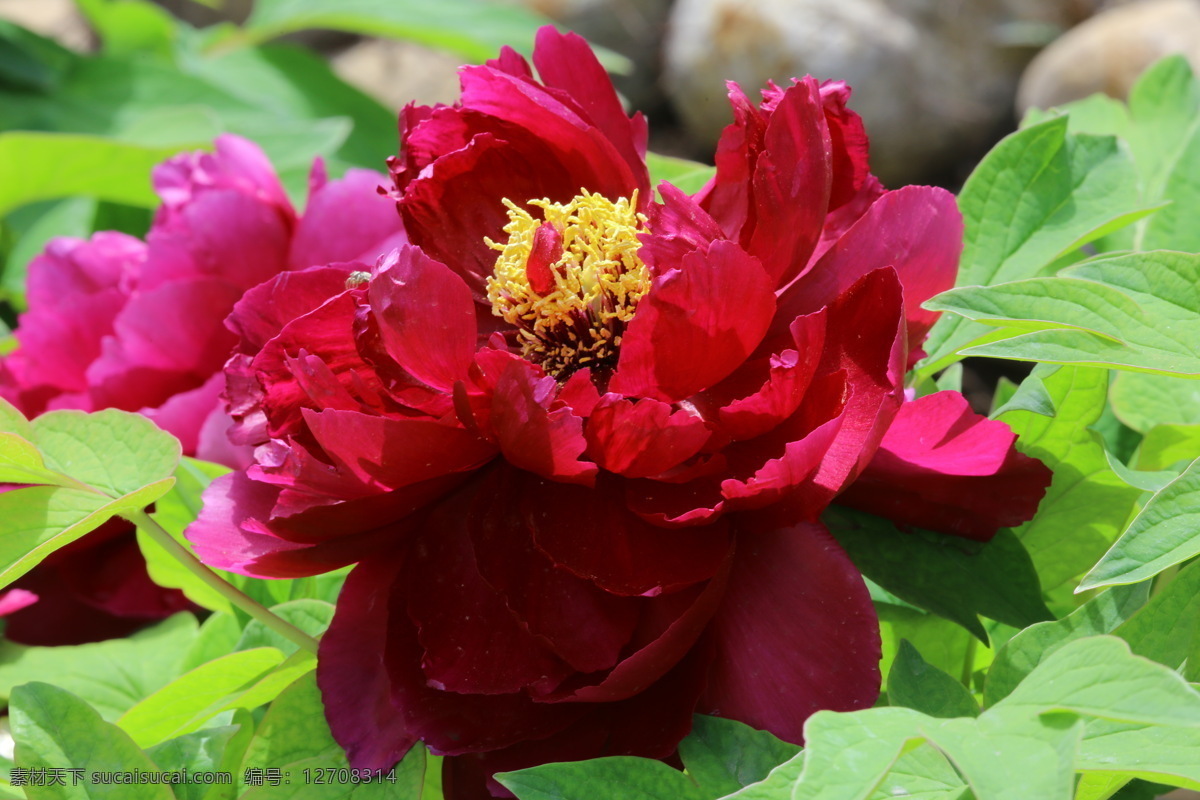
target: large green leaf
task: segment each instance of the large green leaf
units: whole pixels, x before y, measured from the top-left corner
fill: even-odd
[[[345,754],[333,739],[325,722],[323,705],[313,674],[308,674],[298,679],[270,705],[246,751],[243,766],[243,778],[247,769],[279,769],[280,782],[247,787],[238,800],[388,800],[393,797],[408,800],[432,799],[423,790],[426,767],[426,750],[418,743],[392,771],[364,782],[352,782],[323,776],[337,776],[339,770],[349,770]]]
[[[1194,562],[1183,569],[1151,598],[1146,605],[1115,629],[1114,633],[1126,641],[1133,652],[1177,669],[1190,657],[1200,638],[1200,562]],[[1109,590],[1106,594],[1125,588],[1119,586]]]
[[[180,150],[202,146],[204,142],[194,140],[169,147],[151,147],[127,143],[104,137],[65,133],[0,132],[0,173],[6,177],[0,184],[0,216],[25,203],[77,195],[86,195],[129,205],[152,207],[158,204],[148,179],[152,167]]]
[[[777,738],[765,731],[757,731],[737,721],[715,717],[696,715],[691,733],[679,744],[680,754],[689,775],[698,783],[701,790],[707,797],[716,798],[735,792],[748,785],[764,780],[773,769],[797,754],[800,748]]]
[[[242,724],[225,725],[213,727],[168,740],[146,750],[147,755],[164,771],[193,775],[200,773],[231,773],[240,765],[239,750],[253,733],[253,720],[248,713],[242,719]],[[217,800],[222,791],[232,799],[233,782],[226,787],[191,781],[175,783],[172,787],[178,800]]]
[[[284,660],[284,654],[273,648],[257,648],[228,654],[194,669],[163,687],[128,710],[117,722],[139,746],[150,746],[197,729],[203,720],[197,721],[197,715],[215,702],[230,694],[249,687]]]
[[[1077,590],[1082,591],[1108,585],[1133,583],[1153,576],[1170,566],[1180,563],[1200,553],[1200,457],[1179,476],[1154,495],[1145,505],[1114,545],[1084,578]]]
[[[588,761],[544,765],[514,772],[498,773],[495,778],[521,800],[706,800],[710,798],[688,776],[658,761],[626,757],[609,757]]]
[[[1066,644],[1077,639],[1111,632],[1131,617],[1146,603],[1149,586],[1139,585],[1115,587],[1096,596],[1063,619],[1039,623],[1022,630],[1007,641],[997,654],[988,672],[984,690],[984,704],[990,707],[1004,698],[1047,657]]]
[[[1069,114],[1069,127],[1074,132],[1118,136],[1128,141],[1139,175],[1139,186],[1143,202],[1149,204],[1168,203],[1161,211],[1104,241],[1104,249],[1146,249],[1165,248],[1195,252],[1200,249],[1200,229],[1194,223],[1194,209],[1200,206],[1200,187],[1193,178],[1200,172],[1200,86],[1184,56],[1174,55],[1162,59],[1143,73],[1130,92],[1128,108],[1116,101],[1099,95],[1063,107],[1055,112]]]
[[[1009,531],[1002,531],[986,545],[954,537],[920,531],[902,532],[886,519],[834,505],[821,518],[865,576],[902,599],[959,623],[986,643],[988,637],[977,614],[1020,627],[1052,617],[1042,602],[1037,578],[1027,553]]]
[[[10,405],[4,407],[4,427],[11,430],[0,434],[0,480],[49,485],[35,485],[0,494],[0,566],[0,586],[7,585],[30,570],[51,553],[95,529],[115,515],[134,515],[164,495],[175,482],[170,476],[179,460],[180,443],[142,416],[111,409],[91,414],[75,411],[51,411],[26,424]]]
[[[904,641],[888,674],[886,686],[889,704],[913,709],[936,718],[973,717],[980,715],[979,705],[965,686],[945,672],[927,663],[910,643]]]
[[[941,294],[926,303],[929,309],[954,312],[970,319],[1002,328],[1006,338],[964,349],[961,353],[1022,360],[1091,365],[1200,378],[1200,254],[1156,251],[1093,259],[1063,270],[1060,277],[1028,279],[982,287],[962,287]]]
[[[1084,245],[1149,213],[1138,199],[1136,172],[1127,153],[1110,137],[1068,135],[1066,119],[1051,119],[1007,136],[990,152],[970,176],[958,199],[966,227],[963,255],[957,282],[958,286],[987,285],[1047,274],[1059,259]],[[954,361],[961,348],[988,332],[986,327],[945,314],[932,330],[924,348],[929,355],[918,369],[921,375],[930,375]]]
[[[1102,415],[1108,384],[1107,372],[1093,369],[1040,366],[1022,383],[1015,399],[1032,392],[1053,404],[1053,416],[1013,406],[996,417],[1018,433],[1017,449],[1039,459],[1054,471],[1053,481],[1034,518],[1015,530],[1033,560],[1042,586],[1055,610],[1062,614],[1078,604],[1073,596],[1076,579],[1090,569],[1117,538],[1141,495],[1141,490],[1126,484],[1112,469],[1098,434],[1087,428]]]
[[[646,162],[650,173],[651,183],[655,188],[662,180],[670,183],[687,194],[693,194],[701,189],[715,174],[716,168],[708,165],[686,159],[647,152]]]
[[[1136,465],[1139,470],[1160,471],[1173,469],[1176,465],[1185,464],[1200,454],[1200,423],[1191,425],[1158,425],[1148,431],[1140,444],[1137,454]]]
[[[531,52],[534,31],[546,21],[519,6],[472,0],[442,0],[432,3],[415,0],[340,0],[335,4],[317,0],[258,0],[238,39],[256,43],[304,29],[331,29],[367,35],[406,39],[454,52],[478,62],[495,57],[502,46],[508,45],[526,53]]]
[[[25,786],[28,800],[176,800],[168,784],[152,782],[107,783],[91,779],[95,773],[140,772],[149,774],[162,772],[155,763],[131,741],[123,731],[102,719],[99,714],[81,699],[58,687],[36,682],[17,688],[10,697],[10,717],[15,745],[15,761],[18,766],[31,770],[80,769],[83,782],[75,788],[68,779],[65,786]]]
[[[22,645],[9,641],[0,642],[0,699],[9,697],[15,686],[34,680],[51,682],[84,699],[107,720],[114,720],[137,703],[168,683],[179,674],[182,659],[189,645],[197,636],[196,620],[190,613],[180,613],[126,638],[74,646],[43,647]]]

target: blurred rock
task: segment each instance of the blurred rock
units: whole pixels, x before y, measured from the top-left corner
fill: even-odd
[[[1018,114],[1032,107],[1047,108],[1101,92],[1123,100],[1136,79],[1147,66],[1167,54],[1182,53],[1188,57],[1195,71],[1200,72],[1200,0],[1145,0],[1108,9],[1069,31],[1040,53],[1031,63],[1021,79],[1017,99]]]
[[[634,107],[646,109],[663,100],[658,80],[661,66],[661,48],[672,0],[519,0],[523,5],[582,35],[590,41],[610,49],[630,59],[633,71],[627,75],[614,75],[614,83]]]
[[[333,69],[342,79],[373,96],[390,109],[397,110],[413,100],[421,104],[452,103],[458,98],[459,87],[457,69],[462,63],[462,57],[408,42],[368,38],[331,57],[330,62]]]
[[[94,48],[94,40],[90,30],[76,10],[75,3],[69,0],[0,0],[0,18],[29,29],[43,36],[54,39],[65,46],[82,52]]]
[[[770,78],[780,82],[805,74],[847,81],[855,89],[850,106],[864,117],[872,142],[872,169],[889,185],[935,179],[966,157],[977,157],[1010,123],[1018,76],[1038,46],[1093,11],[1096,0],[761,0],[678,0],[670,18],[665,47],[664,79],[670,99],[694,136],[711,145],[731,116],[723,89],[726,78],[738,81],[749,94]]]

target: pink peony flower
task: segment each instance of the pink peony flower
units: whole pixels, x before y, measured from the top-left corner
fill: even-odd
[[[314,168],[306,212],[298,216],[264,154],[252,143],[229,134],[218,138],[215,151],[184,154],[169,160],[154,170],[154,185],[163,201],[145,242],[116,232],[97,232],[90,240],[56,239],[29,265],[28,306],[15,333],[20,348],[0,362],[0,394],[30,416],[52,409],[75,408],[91,411],[109,407],[141,412],[180,439],[185,453],[236,467],[249,462],[249,452],[228,442],[222,368],[238,337],[224,326],[224,319],[247,290],[281,273],[358,257],[372,258],[406,240],[390,204],[377,195],[381,174],[353,169],[344,178],[328,182],[319,163]],[[188,606],[180,593],[161,589],[150,581],[129,525],[113,523],[53,557],[17,584],[38,594],[38,603],[8,617],[8,637],[39,644],[75,643],[121,635]]]

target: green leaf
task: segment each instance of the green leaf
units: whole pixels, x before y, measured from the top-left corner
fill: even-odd
[[[181,450],[179,442],[142,415],[110,409],[88,414],[80,411],[51,411],[36,418],[31,424],[34,442],[42,453],[47,467],[93,487],[112,497],[119,497],[172,476],[179,462]]]
[[[187,774],[229,772],[226,752],[241,733],[248,742],[253,727],[247,730],[245,724],[214,727],[168,740],[147,750],[146,754],[164,771]],[[177,800],[204,800],[214,788],[199,782],[186,781],[174,783],[173,788]]]
[[[1200,382],[1175,377],[1131,372],[1120,372],[1114,381],[1110,393],[1110,400],[1114,412],[1121,421],[1134,430],[1145,433],[1158,424],[1200,424]]]
[[[176,24],[170,14],[161,8],[143,0],[75,0],[94,30],[99,34],[106,52],[119,54],[143,51],[155,52],[163,56],[171,55],[171,46],[176,34]]]
[[[194,57],[184,63],[183,70],[227,92],[233,97],[261,108],[282,119],[303,119],[339,117],[354,120],[353,129],[336,151],[336,159],[347,163],[378,170],[382,169],[386,158],[397,151],[395,112],[339,78],[330,67],[327,60],[303,48],[285,44],[273,44],[250,48],[243,48]],[[299,153],[299,164],[306,169],[313,153]]]
[[[1128,643],[1134,653],[1154,660],[1174,669],[1181,666],[1200,637],[1200,562],[1195,562],[1182,569],[1166,586],[1156,593],[1144,607],[1113,631]]]
[[[0,172],[6,176],[0,187],[0,216],[21,205],[41,200],[79,195],[86,195],[124,204],[153,208],[159,203],[148,181],[151,167],[181,150],[200,146],[203,142],[194,141],[169,147],[149,147],[121,142],[110,138],[69,133],[0,132]]]
[[[234,616],[227,613],[218,612],[209,616],[201,625],[197,636],[191,641],[180,662],[180,673],[185,672],[233,651],[242,633],[242,627]]]
[[[50,38],[45,37],[5,20],[0,20],[0,87],[11,87],[19,90],[49,92],[57,86],[65,74],[79,57]]]
[[[655,187],[662,181],[666,181],[687,194],[693,194],[701,189],[715,174],[716,168],[708,165],[686,159],[662,155],[650,152],[645,158],[650,174],[651,185]]]
[[[831,505],[822,519],[863,574],[900,598],[962,625],[986,643],[987,635],[978,618],[979,614],[1020,628],[1052,616],[1041,601],[1037,579],[1027,553],[1012,534],[1003,530],[987,545],[924,531],[902,533],[890,521],[854,510]]]
[[[91,233],[99,204],[93,197],[74,197],[28,205],[8,216],[5,223],[13,223],[20,212],[31,212],[30,223],[16,231],[17,238],[3,263],[3,273],[0,277],[0,288],[10,296],[18,297],[24,294],[28,264],[41,252],[52,238],[63,236],[85,238]]]
[[[936,718],[977,717],[980,711],[978,703],[964,685],[945,672],[927,663],[910,643],[906,640],[901,642],[898,654],[887,676],[887,690],[889,704],[913,709]]]
[[[1094,780],[1099,776],[1119,778],[1121,783],[1137,778],[1200,790],[1200,761],[1195,756],[1200,750],[1200,728],[1113,722],[1098,720],[1088,723],[1077,756],[1076,767]],[[1152,792],[1149,797],[1157,797],[1160,792]]]
[[[18,766],[32,770],[81,769],[84,782],[78,787],[64,786],[24,787],[29,800],[63,800],[81,798],[89,800],[176,800],[168,785],[148,782],[124,784],[92,783],[90,776],[97,772],[130,771],[157,773],[161,771],[119,728],[105,721],[81,699],[58,687],[36,682],[16,688],[10,698],[10,717],[15,743],[15,761]]]
[[[689,774],[708,797],[717,798],[737,791],[743,787],[764,780],[773,769],[796,755],[801,748],[776,738],[768,732],[756,730],[737,721],[696,714],[691,733],[679,744],[680,755]]]
[[[984,159],[968,179],[958,199],[966,227],[964,247],[957,286],[987,285],[1045,274],[1057,260],[1084,245],[1149,213],[1137,199],[1136,175],[1131,160],[1113,138],[1067,135],[1067,121],[1058,117],[1006,136]],[[984,327],[947,314],[935,324],[924,347],[929,354],[917,371],[930,375],[955,360],[961,348],[988,331]]]
[[[82,645],[49,647],[24,646],[8,641],[0,642],[0,697],[9,698],[14,686],[34,680],[51,682],[83,698],[107,720],[114,720],[131,707],[166,684],[178,674],[182,655],[197,635],[196,619],[189,613],[179,613],[153,626],[126,638]]]
[[[392,797],[419,800],[424,796],[422,788],[426,769],[426,754],[423,746],[417,744],[395,768],[395,782],[388,777],[377,777],[368,782],[352,783],[328,780],[318,783],[312,779],[319,771],[349,769],[345,754],[333,739],[324,718],[324,710],[314,676],[310,673],[296,680],[270,705],[246,751],[242,768],[270,768],[282,771],[280,785],[268,784],[249,788],[239,795],[239,800],[387,800]]]
[[[1111,468],[1098,433],[1087,428],[1101,416],[1108,388],[1108,376],[1103,370],[1038,366],[1020,387],[1014,400],[1031,391],[1050,400],[1054,410],[1053,417],[1012,406],[997,417],[1018,435],[1017,449],[1039,459],[1054,471],[1053,481],[1034,518],[1015,531],[1031,556],[1043,588],[1056,611],[1064,614],[1078,605],[1073,593],[1077,578],[1091,568],[1116,539],[1142,493],[1124,482]]]
[[[334,613],[334,606],[330,603],[320,600],[308,598],[302,598],[272,606],[270,610],[274,614],[313,637],[319,637],[329,625]],[[235,647],[236,651],[260,647],[273,647],[288,655],[295,653],[298,649],[298,645],[267,627],[259,620],[252,620],[246,627]]]
[[[1132,654],[1124,640],[1111,636],[1094,636],[1070,642],[1045,658],[996,708],[1014,709],[1024,707],[1043,714],[1050,711],[1066,711],[1112,721],[1200,728],[1200,696],[1181,676],[1164,666]]]
[[[1200,168],[1200,88],[1184,56],[1174,55],[1163,59],[1144,72],[1130,92],[1129,101],[1130,126],[1118,133],[1128,139],[1140,175],[1143,201],[1153,203],[1166,201],[1170,204],[1134,228],[1130,244],[1137,249],[1166,248],[1194,252],[1200,249],[1200,232],[1195,224],[1194,212],[1200,205],[1200,188],[1194,179]]]
[[[985,705],[990,707],[1006,696],[1047,657],[1069,642],[1089,636],[1109,633],[1131,617],[1146,603],[1149,588],[1147,584],[1116,587],[1099,594],[1061,620],[1038,623],[1017,633],[998,651],[988,672],[983,694]]]
[[[142,747],[157,744],[169,738],[190,732],[204,722],[195,723],[195,717],[215,702],[235,692],[247,688],[284,660],[284,655],[273,647],[255,649],[232,653],[195,668],[157,691],[127,711],[116,722]]]
[[[0,539],[0,587],[8,585],[25,574],[53,552],[91,532],[114,516],[138,512],[165,494],[173,486],[174,478],[166,478],[116,499],[111,499],[93,492],[53,486],[36,486],[0,493],[0,519],[4,520],[3,535]]]
[[[416,2],[412,0],[341,0],[336,4],[315,0],[258,0],[238,39],[254,44],[304,29],[330,29],[366,35],[406,39],[457,53],[476,62],[495,57],[502,46],[508,45],[524,53],[531,53],[534,31],[546,21],[520,7],[470,0],[441,0],[437,3]]]
[[[1200,254],[1154,251],[1094,259],[1069,268],[1056,278],[1035,278],[983,287],[964,287],[940,294],[925,304],[928,309],[954,312],[976,321],[1001,327],[1007,338],[963,349],[962,354],[1059,363],[1082,364],[1194,377],[1200,376]]]
[[[1142,471],[1168,470],[1178,464],[1192,460],[1200,450],[1200,424],[1192,425],[1158,425],[1146,433],[1137,454],[1137,468]]]
[[[893,800],[897,798],[914,798],[918,800],[972,800],[971,792],[954,767],[943,754],[928,744],[923,744],[900,756],[872,796],[870,800]]]
[[[971,634],[960,625],[937,615],[918,610],[876,603],[876,607],[880,622],[883,654],[880,664],[881,673],[887,675],[891,670],[899,653],[902,641],[909,640],[928,663],[946,672],[960,673],[963,669],[964,655],[971,646]],[[982,649],[977,649],[977,653],[987,653]]]
[[[549,764],[517,771],[496,774],[495,778],[521,800],[708,800],[708,796],[684,774],[660,762],[647,759],[618,756],[571,763]]]
[[[1200,459],[1196,459],[1177,479],[1166,485],[1149,500],[1117,541],[1082,581],[1077,592],[1108,585],[1132,583],[1151,577],[1166,568],[1200,554],[1200,470]]]

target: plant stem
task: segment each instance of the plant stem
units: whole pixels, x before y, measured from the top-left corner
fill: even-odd
[[[318,646],[316,639],[289,623],[219,576],[211,569],[202,563],[143,510],[126,516],[200,580],[252,617],[309,652],[316,654]]]
[[[974,661],[978,640],[973,634],[969,636],[963,663],[961,681],[967,689],[973,691],[971,684],[971,680],[974,670]]]

